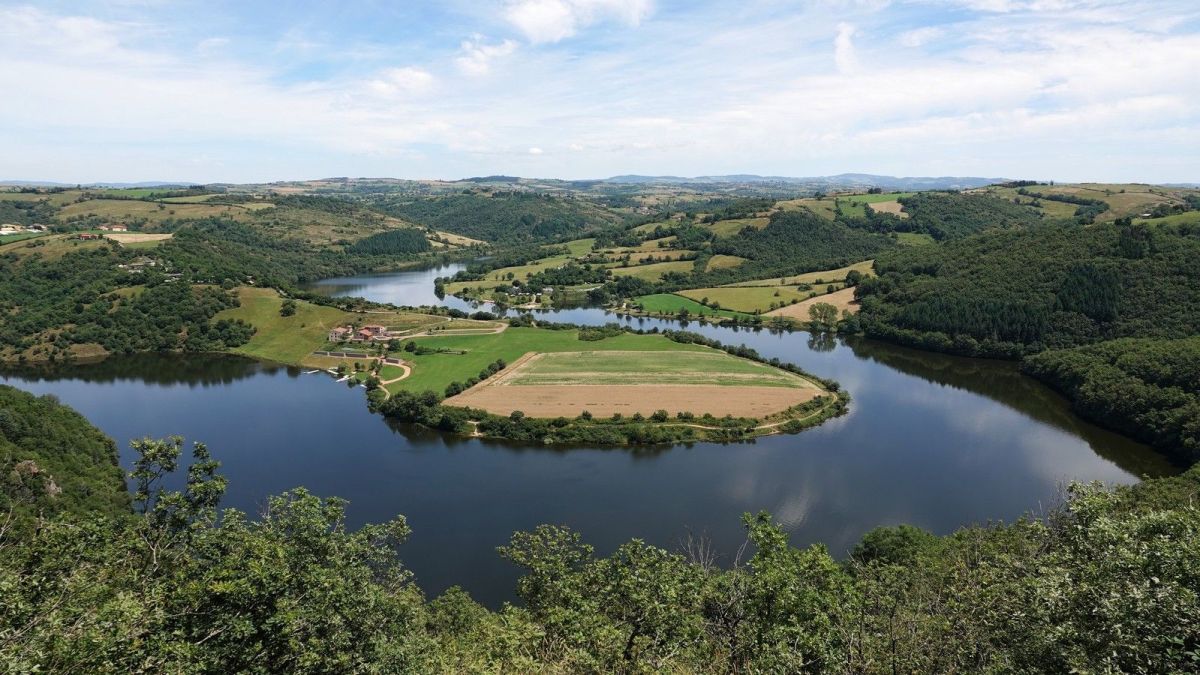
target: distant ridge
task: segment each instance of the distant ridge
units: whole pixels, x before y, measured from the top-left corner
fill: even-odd
[[[0,180],[0,186],[13,187],[41,187],[52,188],[56,187],[69,188],[80,186],[84,188],[112,188],[116,189],[131,188],[179,187],[186,187],[200,184],[192,182],[158,181],[132,182],[103,182],[81,183],[68,183],[48,181],[13,180]]]
[[[829,176],[801,177],[767,176],[744,174],[689,177],[667,176],[623,175],[610,177],[602,182],[622,184],[647,184],[690,185],[744,183],[763,183],[809,187],[848,188],[877,187],[899,189],[964,189],[981,187],[996,183],[1007,182],[1005,178],[943,176],[939,177],[902,177],[857,173],[846,173]]]

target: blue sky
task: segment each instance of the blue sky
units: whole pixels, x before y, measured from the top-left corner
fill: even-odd
[[[684,2],[665,0],[578,0],[259,2],[139,0],[18,3],[0,1],[0,178],[75,181],[195,180],[245,182],[349,175],[444,179],[500,173],[542,177],[591,178],[626,173],[692,175],[751,173],[795,176],[861,172],[907,175],[977,175],[1072,180],[1200,181],[1200,3],[1193,0],[855,0]]]

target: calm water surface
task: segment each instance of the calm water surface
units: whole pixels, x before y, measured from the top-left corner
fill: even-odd
[[[850,414],[800,434],[727,445],[705,443],[656,449],[551,448],[451,437],[389,423],[367,412],[362,389],[348,389],[323,376],[232,357],[135,356],[59,371],[11,373],[0,380],[36,393],[51,393],[79,410],[123,446],[122,463],[130,466],[129,439],[176,434],[207,442],[231,482],[225,504],[255,513],[268,495],[302,485],[318,495],[347,497],[352,526],[405,514],[415,533],[401,553],[430,596],[456,583],[489,605],[510,599],[517,572],[493,552],[514,531],[549,522],[574,526],[602,553],[635,536],[672,548],[690,533],[709,536],[720,550],[731,556],[744,539],[737,517],[745,511],[769,510],[787,528],[795,545],[824,542],[835,555],[843,555],[865,531],[880,525],[912,523],[944,534],[966,524],[1010,519],[1051,506],[1068,480],[1132,483],[1142,475],[1163,475],[1174,470],[1148,448],[1078,420],[1057,396],[1006,364],[929,354],[864,340],[821,339],[804,332],[778,334],[693,325],[688,328],[794,362],[815,374],[838,380],[853,396]],[[331,280],[319,284],[326,292],[406,305],[433,304],[432,278],[454,273],[454,268]],[[595,308],[554,312],[551,319],[600,324],[618,319]],[[675,322],[633,318],[633,326],[678,326]]]

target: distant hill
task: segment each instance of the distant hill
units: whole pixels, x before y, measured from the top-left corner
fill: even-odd
[[[963,189],[976,188],[1007,181],[1003,178],[945,176],[941,177],[900,177],[870,174],[848,173],[831,176],[802,177],[766,176],[746,174],[689,177],[667,176],[621,175],[608,178],[604,182],[620,184],[660,184],[683,185],[726,184],[783,184],[811,188],[834,189],[847,189],[876,187],[899,190]]]
[[[187,187],[199,184],[192,182],[152,181],[138,182],[109,182],[77,183],[67,183],[47,181],[12,180],[0,180],[0,187],[17,187],[72,188],[78,186],[86,188],[102,188],[123,189],[130,188]]]

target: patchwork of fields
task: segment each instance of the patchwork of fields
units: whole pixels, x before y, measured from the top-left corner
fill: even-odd
[[[815,398],[823,391],[803,377],[765,365],[713,351],[693,353],[609,350],[527,354],[502,373],[448,400],[446,404],[485,409],[492,413],[505,415],[517,410],[534,417],[576,416],[585,410],[599,416],[641,414],[648,415],[658,410],[761,418]]]

